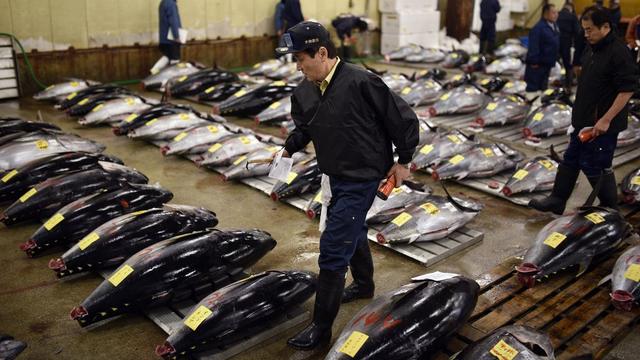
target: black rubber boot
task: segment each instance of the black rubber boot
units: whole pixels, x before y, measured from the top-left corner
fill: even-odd
[[[551,195],[542,199],[534,199],[529,202],[528,206],[539,211],[546,212],[551,212],[557,215],[562,215],[566,207],[566,203],[569,198],[570,197],[575,185],[580,171],[560,163],[557,173]]]
[[[359,299],[368,299],[372,298],[374,294],[375,286],[373,279],[373,272],[374,270],[372,258],[368,244],[365,239],[357,248],[350,262],[350,268],[354,281],[348,286],[344,290],[342,297],[342,303],[347,303]]]
[[[599,202],[599,206],[607,207],[618,211],[618,204],[617,183],[616,185],[615,175],[612,170],[609,169],[602,174],[602,179],[599,191],[597,195]],[[601,177],[599,175],[594,177],[588,177],[588,180],[592,187],[595,189]]]
[[[317,289],[315,301],[313,319],[312,323],[296,335],[288,340],[287,344],[295,349],[307,351],[312,350],[320,346],[324,346],[329,344],[332,336],[332,325],[340,307],[342,293],[344,289],[345,279],[344,273],[340,272],[330,271],[321,269],[318,278]]]

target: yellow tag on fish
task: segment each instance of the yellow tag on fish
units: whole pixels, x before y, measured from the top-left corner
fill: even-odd
[[[585,218],[595,224],[598,224],[603,222],[606,220],[598,213],[593,213],[586,215]]]
[[[244,137],[240,137],[239,139],[243,144],[247,145],[251,143],[251,139],[247,137],[243,136]]]
[[[54,88],[55,86],[56,85],[52,85],[48,86],[45,90],[50,90]]]
[[[513,82],[507,82],[505,85],[506,88],[511,88],[515,86]]]
[[[234,97],[240,97],[246,94],[248,92],[244,89],[242,89],[233,94]]]
[[[36,188],[32,188],[24,194],[19,198],[19,201],[23,203],[26,201],[35,194],[37,193],[37,192]]]
[[[486,107],[487,110],[492,111],[496,109],[498,104],[494,102],[490,102],[492,103],[489,103]]]
[[[50,231],[62,221],[64,220],[64,216],[58,213],[54,215],[45,222],[43,226],[48,231]]]
[[[253,65],[254,70],[255,69],[260,67],[261,65],[261,63],[257,63]]]
[[[457,59],[459,56],[459,54],[457,53],[452,53],[451,55],[453,59]]]
[[[477,56],[472,56],[470,59],[471,62],[477,62],[479,59],[479,57]]]
[[[455,75],[453,78],[454,81],[458,81],[462,79],[462,75],[458,74],[459,75]]]
[[[322,191],[319,191],[314,198],[314,202],[320,203],[322,198]]]
[[[493,157],[495,155],[492,149],[490,148],[482,148],[481,150],[485,157]]]
[[[214,91],[215,90],[215,86],[214,86],[207,88],[205,91],[206,94],[208,94]]]
[[[518,180],[521,180],[525,178],[528,174],[528,171],[524,170],[525,169],[520,169],[513,175],[513,179],[514,178]]]
[[[100,104],[96,106],[90,111],[95,112],[96,112],[103,108],[105,106],[102,104]]]
[[[452,143],[456,144],[460,144],[462,142],[458,136],[456,135],[448,135],[447,137]]]
[[[405,87],[401,92],[402,95],[406,95],[408,94],[413,90],[409,87]]]
[[[74,92],[70,94],[66,97],[66,100],[71,100],[77,96],[77,92]]]
[[[125,101],[128,104],[126,105],[133,106],[135,103],[135,99],[133,98],[126,98]]]
[[[486,78],[481,81],[481,85],[486,85],[490,83],[490,79]]]
[[[451,94],[449,92],[444,94],[440,97],[441,98],[439,99],[444,101],[450,98]]]
[[[286,182],[287,184],[291,184],[298,176],[298,174],[294,172],[289,172],[288,176],[287,177]]]
[[[179,116],[180,120],[188,120],[190,117],[188,113],[181,113]]]
[[[174,137],[173,141],[176,142],[177,142],[185,138],[188,134],[187,132],[181,132],[181,133]]]
[[[181,77],[176,81],[180,82],[184,82],[188,77],[189,76],[185,75]]]
[[[89,98],[86,98],[78,102],[78,105],[82,105],[80,106],[84,105],[89,102]]]
[[[494,355],[498,360],[512,360],[518,355],[518,351],[512,347],[503,340],[501,340],[490,350],[490,354]]]
[[[283,81],[276,81],[272,83],[272,86],[284,86],[287,84]]]
[[[402,187],[396,187],[398,188],[394,188],[391,192],[391,195],[396,195],[403,192],[403,191]]]
[[[560,73],[562,76],[566,75],[566,71],[563,67],[560,72]]]
[[[540,160],[539,163],[540,164],[544,167],[549,170],[553,170],[555,166],[554,165],[551,161],[547,160]]]
[[[178,65],[177,63],[177,67],[181,68],[185,68],[187,65],[184,63],[179,63]]]
[[[566,235],[557,232],[553,232],[552,234],[547,237],[544,241],[544,245],[545,244],[553,248],[555,248],[559,245],[566,239]]]
[[[14,169],[2,177],[1,181],[4,183],[6,183],[12,178],[19,173],[18,172],[18,171]]]
[[[476,92],[475,88],[468,88],[465,90],[465,94],[472,95],[476,93]]]
[[[119,268],[116,272],[111,275],[108,280],[110,283],[116,287],[134,271],[134,270],[131,266],[127,265],[123,265],[123,266]]]
[[[213,145],[208,149],[208,152],[213,153],[220,149],[223,145],[219,143],[217,143]]]
[[[36,147],[40,150],[44,150],[48,148],[49,145],[47,141],[43,139],[42,139],[35,142]]]
[[[463,156],[459,154],[450,159],[449,162],[454,165],[458,164],[459,163],[464,160],[464,156]]]
[[[207,125],[207,129],[213,134],[217,133],[219,131],[217,126],[213,125],[209,125],[208,127]]]
[[[71,82],[70,84],[72,87],[76,87],[79,86],[79,83],[74,81],[75,82]]]
[[[539,121],[543,119],[544,118],[544,114],[540,112],[536,113],[533,117],[534,122],[535,121]]]
[[[438,213],[439,212],[439,208],[435,205],[431,203],[424,203],[419,207],[426,211],[425,212],[431,215],[434,215]]]
[[[208,308],[202,305],[200,305],[197,309],[186,318],[184,322],[185,325],[194,331],[198,328],[200,324],[210,316],[214,313]]]
[[[544,94],[548,96],[548,95],[552,95],[554,91],[553,89],[549,89],[545,90]]]
[[[640,176],[634,176],[631,180],[631,184],[635,185],[639,185],[640,187]]]
[[[130,213],[132,214],[130,215],[137,216],[138,216],[142,214],[146,213],[151,210],[149,209],[146,210],[142,210]]]
[[[427,154],[428,154],[433,151],[434,147],[433,145],[429,144],[424,146],[420,149],[420,153]]]
[[[146,126],[150,126],[157,122],[158,120],[159,119],[155,118],[151,120],[146,122],[145,124]]]
[[[233,163],[233,165],[237,165],[241,163],[248,158],[246,157],[248,156],[244,155],[236,159]]]
[[[278,109],[276,108],[280,107],[281,103],[278,101],[277,101],[273,103],[268,107],[271,109]]]
[[[338,351],[347,355],[354,358],[363,345],[368,340],[369,336],[363,333],[357,331],[353,331]]]
[[[625,278],[636,282],[640,282],[640,264],[631,264],[627,270],[626,271],[624,275]]]
[[[392,220],[392,223],[398,226],[399,227],[403,225],[411,219],[413,217],[408,213],[404,212],[400,214]]]
[[[125,120],[125,122],[130,123],[138,117],[138,114],[130,114]]]
[[[78,246],[80,250],[84,250],[88,247],[93,243],[99,239],[99,235],[94,232],[89,233],[91,234],[86,235],[83,239],[78,242]]]

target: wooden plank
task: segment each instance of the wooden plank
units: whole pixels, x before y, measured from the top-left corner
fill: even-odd
[[[492,308],[497,306],[521,290],[522,286],[517,280],[516,276],[510,276],[505,280],[487,290],[479,296],[477,304],[471,317],[472,320],[474,320]]]
[[[477,277],[476,276],[476,281],[480,286],[480,290],[482,294],[494,286],[498,283],[506,280],[512,277],[513,272],[514,273],[516,265],[521,263],[521,260],[514,257],[510,257],[503,262],[498,265],[488,272]]]

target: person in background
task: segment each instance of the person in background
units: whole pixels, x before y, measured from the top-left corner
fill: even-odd
[[[151,70],[151,73],[156,73],[168,65],[174,64],[180,62],[180,50],[181,46],[180,41],[180,34],[181,22],[177,4],[177,0],[162,0],[159,5],[159,48],[163,56],[154,65]],[[169,40],[168,35],[170,30],[174,40]]]
[[[285,1],[287,0],[280,0],[276,5],[274,17],[274,24],[277,36],[279,37],[282,36],[283,32],[284,25],[283,14],[285,6]]]
[[[281,28],[282,34],[288,29],[294,26],[303,21],[304,21],[304,17],[302,13],[300,2],[299,0],[285,0],[285,3],[282,15],[283,21],[283,27]]]
[[[640,40],[640,14],[631,19],[628,25],[625,35],[625,41],[627,45],[631,51],[634,57],[640,66],[639,46],[640,47],[637,41]]]
[[[495,46],[496,34],[496,25],[497,15],[501,9],[500,4],[498,0],[482,0],[480,4],[480,16],[482,24],[479,37],[480,41],[479,53],[483,54],[487,53],[492,54]],[[486,42],[486,47],[484,46]]]
[[[350,61],[351,55],[352,45],[355,45],[357,38],[352,35],[352,30],[356,29],[361,32],[368,30],[368,23],[361,17],[349,14],[343,14],[332,20],[332,25],[336,30],[338,36],[341,42],[340,56],[346,61]]]
[[[531,200],[528,206],[540,211],[562,214],[574,188],[580,171],[584,172],[594,189],[600,188],[597,194],[600,206],[617,209],[617,187],[614,173],[611,167],[619,133],[627,128],[628,102],[638,85],[639,76],[638,68],[624,43],[612,31],[609,11],[592,6],[583,12],[581,23],[588,45],[583,56],[583,67],[579,77],[575,101],[572,111],[572,132],[569,145],[559,166],[551,195],[545,198]],[[592,139],[584,143],[578,138],[582,130]]]
[[[622,35],[619,32],[620,27],[620,23],[622,15],[621,14],[621,10],[619,2],[619,0],[610,0],[609,3],[609,10],[610,14],[612,31],[614,32],[614,35],[618,36]]]
[[[561,58],[565,69],[565,87],[568,92],[571,92],[571,88],[573,84],[573,69],[571,55],[571,49],[574,44],[574,40],[580,33],[578,20],[573,5],[570,1],[566,1],[559,13],[557,23],[560,34],[560,41],[559,45]]]
[[[553,4],[547,4],[543,6],[542,18],[531,30],[529,34],[529,45],[526,60],[525,74],[524,79],[527,85],[526,92],[538,92],[547,89],[549,75],[551,70],[554,66],[558,57],[560,37],[558,28],[556,23],[558,16],[558,12],[556,8]]]

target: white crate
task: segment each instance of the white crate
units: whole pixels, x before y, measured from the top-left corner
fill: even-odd
[[[501,10],[497,15],[496,28],[497,31],[502,31],[509,30],[513,28],[513,21],[511,18],[511,11],[512,1],[508,0],[500,0]],[[475,1],[474,8],[472,26],[472,31],[479,32],[481,27],[480,10],[480,6],[479,8],[480,1]]]
[[[439,31],[440,25],[440,11],[404,11],[397,13],[384,13],[382,16],[382,32],[389,34],[413,34]]]
[[[514,13],[528,13],[529,9],[529,1],[527,0],[511,0],[510,11]]]
[[[439,39],[438,32],[425,32],[427,33],[409,34],[389,34],[383,33],[381,37],[381,53],[386,54],[402,46],[410,44],[416,44],[425,47],[437,47],[439,44]]]
[[[438,2],[437,0],[379,0],[378,4],[378,8],[380,12],[384,13],[391,12],[412,11],[429,10],[436,10]]]

